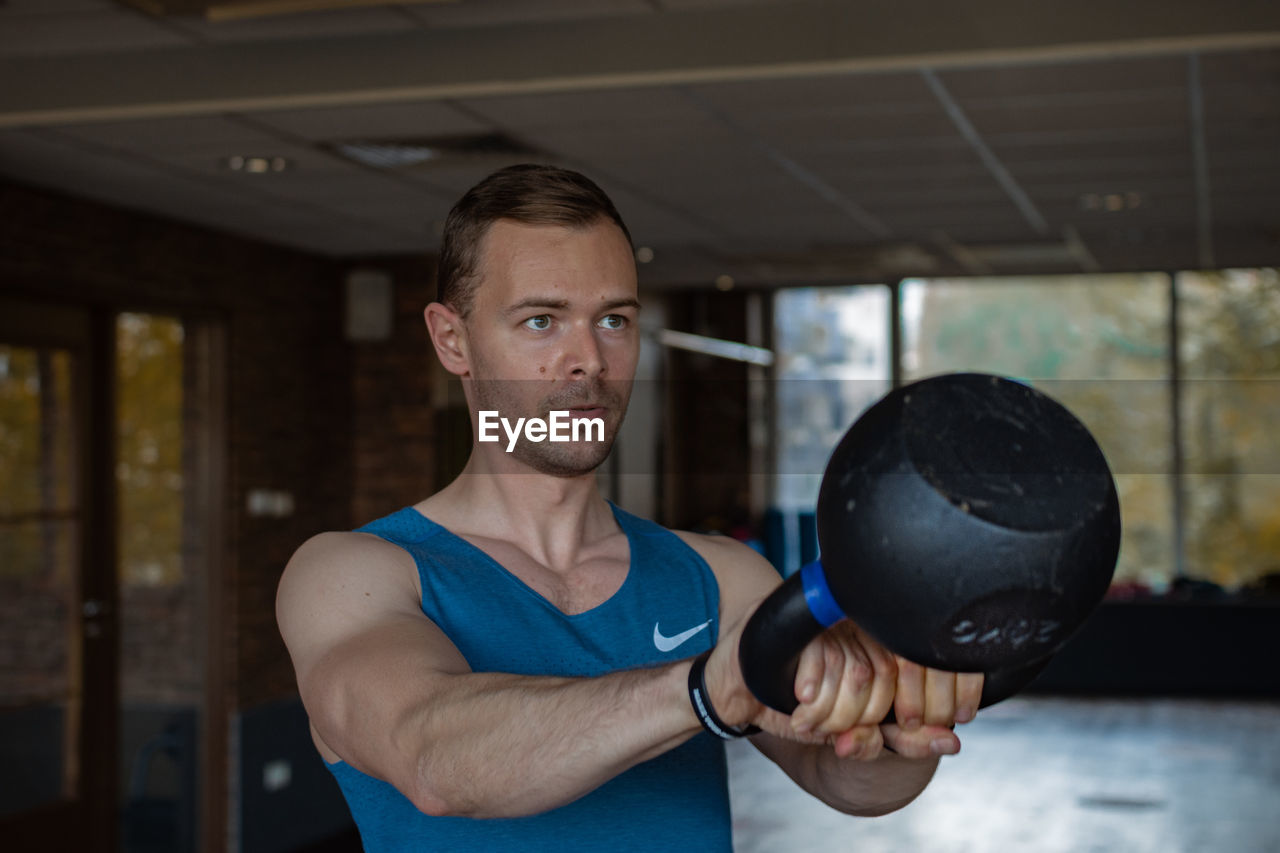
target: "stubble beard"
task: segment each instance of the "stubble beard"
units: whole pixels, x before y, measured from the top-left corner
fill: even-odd
[[[585,441],[553,442],[548,439],[538,442],[528,441],[522,432],[510,454],[513,458],[541,474],[565,478],[574,478],[593,472],[604,462],[611,450],[626,411],[630,394],[630,384],[617,381],[585,380],[568,385],[540,400],[532,413],[524,411],[519,392],[530,380],[475,380],[472,385],[478,411],[496,411],[514,425],[516,419],[537,417],[549,422],[550,411],[562,411],[589,403],[605,407],[603,441]],[[583,433],[594,436],[594,429],[585,429]],[[508,440],[504,431],[501,438],[504,446]]]

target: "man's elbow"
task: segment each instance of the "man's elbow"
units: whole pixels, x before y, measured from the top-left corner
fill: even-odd
[[[470,816],[463,810],[451,804],[447,798],[424,785],[418,785],[415,790],[409,793],[408,798],[417,810],[428,816],[435,817],[455,817]]]
[[[424,754],[417,760],[411,781],[402,788],[403,793],[420,812],[431,817],[476,817],[475,804],[469,802],[457,786],[449,784],[450,773],[443,772],[430,761],[429,756]]]
[[[918,793],[907,798],[883,803],[833,804],[836,809],[848,815],[859,817],[880,817],[897,811],[912,803],[919,795]]]
[[[413,783],[400,789],[415,807],[424,814],[433,817],[462,817],[474,819],[505,819],[529,817],[563,805],[568,801],[548,800],[544,790],[523,790],[507,787],[500,792],[485,792],[457,784],[459,776],[432,770],[423,762]]]

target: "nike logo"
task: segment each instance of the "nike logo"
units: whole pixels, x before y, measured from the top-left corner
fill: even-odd
[[[712,620],[708,621],[673,636],[664,636],[659,629],[659,623],[655,622],[653,637],[654,646],[660,651],[665,652],[672,651],[710,625]]]

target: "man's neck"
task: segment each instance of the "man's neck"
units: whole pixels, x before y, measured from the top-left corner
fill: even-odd
[[[481,454],[473,452],[462,473],[444,489],[417,505],[422,513],[462,537],[500,540],[514,545],[545,566],[573,564],[576,554],[584,548],[616,532],[618,528],[608,504],[599,493],[594,471],[574,478],[537,473],[523,466],[517,469],[506,465],[488,465]]]

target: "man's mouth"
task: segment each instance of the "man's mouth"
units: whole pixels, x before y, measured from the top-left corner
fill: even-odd
[[[604,417],[606,410],[604,407],[596,405],[571,406],[568,410],[570,418],[599,418]]]

